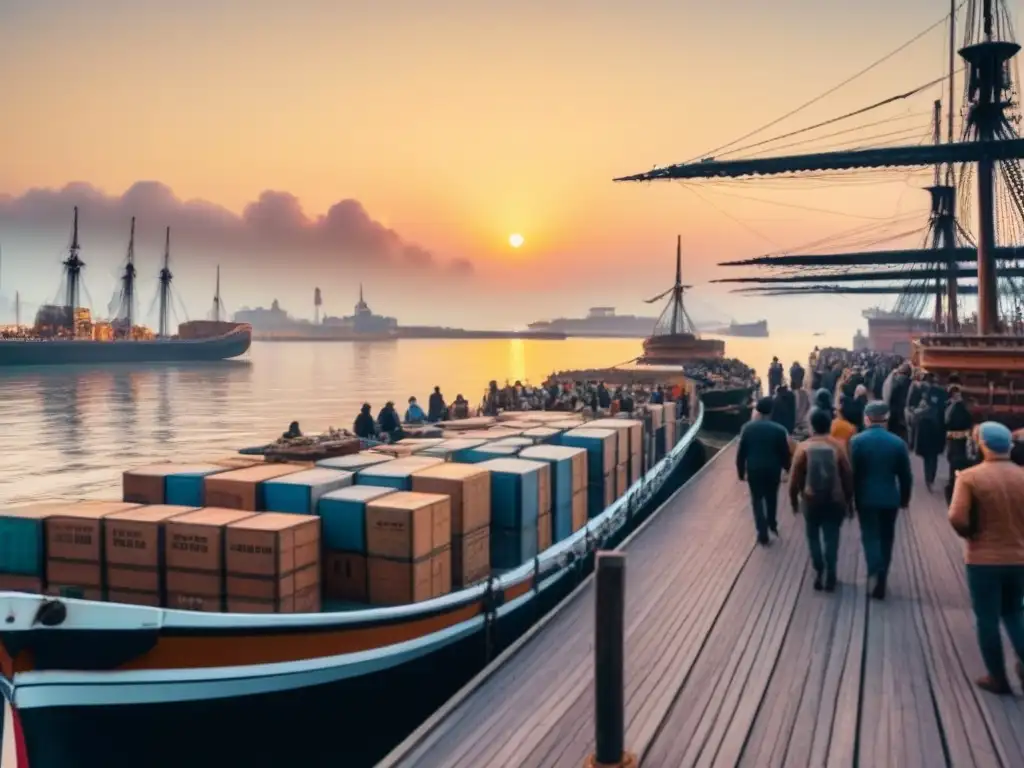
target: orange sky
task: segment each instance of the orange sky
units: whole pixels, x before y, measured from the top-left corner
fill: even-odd
[[[611,177],[693,157],[762,124],[835,84],[937,21],[949,7],[941,0],[875,0],[857,2],[696,0],[528,0],[342,1],[186,0],[138,3],[127,0],[16,0],[0,5],[0,67],[6,73],[0,136],[0,194],[82,180],[118,195],[138,179],[159,180],[182,198],[204,198],[238,212],[265,189],[289,190],[315,215],[346,196],[361,200],[370,215],[444,259],[467,258],[475,264],[484,294],[512,289],[523,294],[522,321],[600,302],[640,310],[639,299],[669,280],[675,235],[681,231],[692,280],[721,276],[709,266],[721,259],[757,254],[909,211],[927,211],[926,196],[912,188],[928,176],[891,175],[889,186],[824,188],[800,182],[704,187],[613,185]],[[938,29],[879,70],[764,135],[782,133],[862,106],[942,75],[944,34]],[[785,318],[792,309],[765,300],[743,305],[730,298],[729,314]],[[933,91],[880,116],[910,113],[906,126],[925,128]],[[594,281],[593,274],[620,273],[621,300]],[[843,211],[840,217],[730,195]],[[515,252],[506,246],[509,232],[523,232],[527,246]],[[563,293],[576,282],[585,283],[575,304]],[[846,302],[849,317],[865,302]]]

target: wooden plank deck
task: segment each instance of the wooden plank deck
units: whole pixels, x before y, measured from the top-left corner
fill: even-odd
[[[746,487],[735,478],[733,445],[721,453],[624,547],[628,553],[626,627],[626,745],[647,766],[897,766],[908,768],[1024,766],[1024,698],[998,698],[975,689],[972,680],[983,673],[963,573],[961,544],[948,526],[942,493],[929,494],[919,481],[911,510],[900,518],[887,602],[866,600],[863,558],[856,523],[843,525],[837,593],[814,593],[801,521],[780,498],[780,539],[767,549],[756,546]],[[593,586],[592,579],[395,751],[385,764],[419,767],[579,766],[593,750]]]

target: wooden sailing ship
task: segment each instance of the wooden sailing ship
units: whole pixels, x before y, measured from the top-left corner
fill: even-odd
[[[720,340],[700,338],[694,323],[686,310],[683,300],[684,292],[693,287],[682,283],[681,272],[681,236],[677,236],[676,266],[675,281],[671,288],[645,302],[649,304],[655,303],[669,296],[669,300],[655,325],[652,335],[643,341],[643,356],[637,361],[643,364],[675,364],[690,360],[720,357],[724,356],[725,344]]]
[[[1022,248],[997,245],[997,212],[1019,219],[1024,216],[1024,177],[1019,160],[1024,157],[1024,141],[1017,132],[1012,62],[1021,47],[1010,40],[1009,12],[1000,0],[968,4],[966,43],[959,51],[967,77],[965,121],[960,141],[954,140],[952,113],[947,144],[939,143],[938,120],[934,144],[719,161],[712,158],[659,168],[615,181],[646,181],[723,178],[866,169],[935,166],[935,178],[931,188],[930,248],[833,255],[764,257],[738,264],[801,268],[795,276],[739,279],[762,284],[752,292],[793,295],[810,293],[899,294],[897,314],[921,314],[898,311],[924,297],[934,296],[931,331],[914,339],[914,362],[946,381],[955,374],[977,419],[996,418],[1013,427],[1024,425],[1024,324],[1021,320]],[[966,192],[973,175],[976,179],[977,242],[956,222],[957,176]],[[977,318],[963,322],[958,311],[959,296],[977,294]],[[1009,200],[1009,206],[997,205],[996,180]],[[950,13],[950,42],[955,40],[956,4]],[[876,282],[899,280],[902,285],[847,285],[856,282]],[[954,59],[951,47],[949,78],[952,105]],[[853,266],[874,267],[870,272],[837,271]]]

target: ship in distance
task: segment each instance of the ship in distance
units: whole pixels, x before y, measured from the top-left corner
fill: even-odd
[[[16,326],[0,333],[0,366],[136,363],[170,363],[218,361],[238,357],[248,351],[252,338],[251,325],[222,321],[218,267],[217,285],[212,319],[180,323],[176,334],[171,334],[169,322],[172,274],[169,268],[170,252],[170,229],[166,230],[163,266],[159,273],[159,323],[157,332],[135,324],[135,278],[134,238],[135,222],[132,218],[127,257],[121,280],[120,305],[115,318],[109,322],[93,320],[90,310],[80,306],[81,274],[85,264],[81,257],[78,208],[75,206],[71,241],[64,264],[64,303],[39,307],[32,327],[21,327],[19,316]]]
[[[613,307],[595,307],[590,309],[586,318],[560,318],[548,321],[540,321],[529,324],[528,328],[532,331],[560,332],[570,336],[613,337],[645,338],[649,336],[659,318],[633,315],[617,315]],[[705,332],[713,335],[743,337],[768,337],[768,325],[766,319],[751,323],[738,323],[734,321],[727,326],[714,326],[706,328]]]

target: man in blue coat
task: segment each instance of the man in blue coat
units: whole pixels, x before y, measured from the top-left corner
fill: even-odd
[[[739,479],[749,484],[758,543],[765,547],[769,542],[769,530],[778,536],[777,519],[777,501],[782,472],[790,469],[791,455],[788,433],[785,428],[770,419],[774,403],[772,397],[761,398],[756,407],[757,415],[754,420],[744,425],[740,435],[737,453],[737,468]]]
[[[860,523],[862,540],[868,571],[868,589],[873,599],[885,599],[887,581],[892,555],[898,511],[909,506],[913,480],[909,450],[906,443],[885,428],[890,417],[888,404],[875,400],[865,407],[866,430],[850,439],[850,452],[854,481],[854,497]]]

